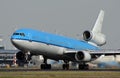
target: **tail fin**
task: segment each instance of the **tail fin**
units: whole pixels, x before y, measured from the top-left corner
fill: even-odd
[[[92,30],[92,32],[101,33],[102,25],[104,17],[104,12],[105,11],[101,10],[95,24]]]
[[[84,30],[83,37],[84,40],[89,42],[90,43],[94,44],[98,46],[102,46],[103,45],[106,43],[106,39],[105,35],[101,32],[102,28],[102,25],[104,16],[104,12],[105,11],[101,10],[95,24],[92,30],[93,31],[85,31]]]

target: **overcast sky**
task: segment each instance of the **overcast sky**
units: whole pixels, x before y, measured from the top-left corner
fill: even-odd
[[[6,49],[13,49],[13,47],[10,41],[10,37],[15,30],[21,28],[31,28],[40,30],[52,33],[63,35],[74,38],[78,38],[83,39],[81,37],[84,30],[91,30],[96,20],[100,10],[103,9],[105,12],[105,16],[103,24],[103,33],[106,34],[107,40],[107,44],[101,48],[117,49],[120,48],[120,0],[0,0],[0,33],[2,36],[4,40],[3,41],[1,44],[5,45]],[[78,37],[77,34],[81,35]]]

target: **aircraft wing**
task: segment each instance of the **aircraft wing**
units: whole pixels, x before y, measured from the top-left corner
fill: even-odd
[[[87,62],[92,61],[96,59],[102,55],[107,55],[105,56],[112,55],[120,55],[120,50],[96,50],[98,51],[94,50],[84,50],[78,51],[74,51],[70,50],[72,51],[66,51],[64,54],[66,57],[74,61],[81,62],[82,61]]]
[[[65,54],[73,54],[79,52],[86,52],[92,55],[120,55],[120,50],[119,49],[117,50],[86,50],[76,51],[68,50],[70,51],[65,51]]]
[[[90,54],[95,55],[120,55],[120,50],[101,50],[97,51],[90,51]]]

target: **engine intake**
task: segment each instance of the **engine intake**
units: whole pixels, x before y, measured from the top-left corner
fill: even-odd
[[[86,41],[88,41],[92,39],[92,33],[88,31],[84,31],[83,35],[83,39]]]
[[[88,52],[84,51],[80,51],[76,53],[75,56],[76,61],[90,61],[91,60],[91,56]]]
[[[25,60],[25,54],[24,53],[20,51],[20,53],[19,51],[16,55],[16,58],[19,60]]]

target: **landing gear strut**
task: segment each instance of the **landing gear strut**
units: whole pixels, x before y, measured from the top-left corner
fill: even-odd
[[[63,69],[65,70],[69,70],[69,61],[64,60],[65,64],[63,64]]]
[[[25,52],[25,57],[26,63],[30,62],[31,58],[31,55],[29,51],[26,53]]]
[[[45,63],[41,64],[41,69],[44,69],[42,70],[47,69],[51,69],[51,64],[47,64],[47,58],[44,57],[44,62]]]
[[[89,69],[89,65],[85,63],[80,63],[79,66],[79,70],[88,70]]]

